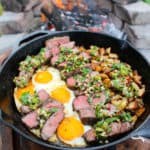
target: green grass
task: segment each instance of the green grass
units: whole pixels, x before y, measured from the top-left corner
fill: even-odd
[[[150,4],[150,0],[144,0],[144,2],[148,3],[149,4]]]
[[[0,4],[0,17],[3,13],[3,7],[1,3]]]

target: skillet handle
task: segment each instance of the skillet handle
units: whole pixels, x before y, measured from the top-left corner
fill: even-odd
[[[50,31],[46,30],[42,31],[44,30],[39,30],[41,31],[36,31],[27,35],[20,40],[15,46],[14,49],[17,49],[21,46],[27,43],[28,43],[28,42],[41,37],[47,35],[51,33]],[[13,54],[12,49],[9,49],[7,50],[1,54],[0,55],[0,68],[1,66],[9,56],[12,52]]]
[[[14,118],[11,117],[4,112],[0,109],[0,122],[1,122],[5,125],[9,127],[14,128],[13,121]]]
[[[19,47],[33,40],[41,37],[49,34],[50,33],[52,33],[50,31],[46,30],[39,30],[41,31],[36,31],[27,35],[20,40],[17,45]]]
[[[140,137],[149,138],[150,140],[150,118],[141,128],[133,133],[132,138],[135,139],[138,137]]]
[[[1,54],[0,55],[0,66],[4,63],[7,58],[8,58],[12,51],[12,49],[7,49],[6,51]]]

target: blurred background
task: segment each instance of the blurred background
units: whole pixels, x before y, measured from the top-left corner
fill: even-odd
[[[150,31],[150,0],[33,0],[0,0],[0,41],[1,45],[0,50],[10,47],[14,44],[15,40],[19,39],[26,34],[38,30],[48,30],[52,31],[61,30],[82,30],[96,32],[103,32],[122,39],[127,39],[137,48],[141,50],[150,50],[150,34],[146,31]],[[5,44],[5,38],[10,40],[9,44]]]

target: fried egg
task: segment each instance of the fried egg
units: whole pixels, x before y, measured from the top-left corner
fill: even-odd
[[[49,87],[49,89],[53,87],[55,87],[55,85],[59,82],[60,82],[63,84],[66,84],[61,82],[59,71],[58,70],[51,67],[47,67],[46,69],[46,67],[43,69],[36,70],[38,71],[33,75],[32,80],[33,85],[35,86],[36,90],[37,91],[41,89],[43,89],[47,90]]]
[[[90,129],[91,129],[91,126],[89,126],[82,124],[82,122],[77,118],[73,116],[69,117],[64,118],[64,119],[58,127],[57,130],[57,135],[60,140],[61,141],[66,144],[70,145],[74,147],[74,146],[78,147],[81,146],[85,146],[87,145],[83,137],[82,137],[84,133]]]
[[[54,90],[50,91],[49,95],[50,95],[51,98],[63,104],[64,106],[64,110],[65,116],[72,116],[74,112],[73,113],[73,109],[72,104],[75,97],[74,92],[69,89],[68,89],[66,85],[60,85],[62,86],[57,86]]]
[[[28,85],[26,87],[22,88],[18,88],[16,87],[14,91],[14,97],[16,105],[18,110],[21,111],[19,110],[22,104],[20,100],[19,100],[22,94],[26,92],[29,92],[31,95],[34,94],[35,87],[34,86],[31,81],[30,81]]]

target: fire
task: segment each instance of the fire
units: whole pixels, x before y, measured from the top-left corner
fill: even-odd
[[[70,10],[71,11],[74,7],[75,3],[78,7],[80,5],[81,1],[82,0],[66,0],[66,2],[63,1],[65,0],[53,0],[53,2],[55,5],[57,7],[64,10]]]
[[[63,2],[61,1],[63,0],[53,0],[53,2],[56,6],[57,7],[61,9],[65,9],[65,6]]]

